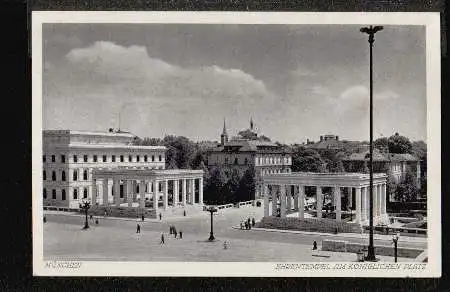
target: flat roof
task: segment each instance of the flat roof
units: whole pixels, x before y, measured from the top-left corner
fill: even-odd
[[[129,179],[140,179],[163,178],[172,179],[176,178],[189,177],[203,177],[204,170],[180,169],[169,169],[159,170],[147,168],[143,169],[137,168],[137,169],[121,167],[117,167],[115,168],[94,168],[92,171],[94,178],[106,178]]]
[[[65,147],[74,148],[95,149],[113,149],[117,148],[122,149],[146,150],[166,150],[166,146],[153,146],[135,145],[113,144],[98,144],[78,143],[72,143]]]
[[[70,130],[43,130],[43,134],[46,135],[59,135],[63,134],[76,135],[82,135],[103,136],[113,136],[132,137],[136,136],[131,133],[127,132],[110,132],[94,131],[90,131]]]

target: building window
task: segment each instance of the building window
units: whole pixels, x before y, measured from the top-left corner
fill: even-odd
[[[44,169],[43,174],[43,180],[46,180],[46,172]]]
[[[159,161],[162,161],[162,157],[163,156],[159,155]]]
[[[155,160],[155,156],[153,154],[152,156],[152,162],[156,161]]]
[[[83,198],[86,199],[87,199],[88,192],[87,188],[84,188],[83,193]]]
[[[56,197],[56,190],[54,189],[52,189],[52,199],[54,199],[55,201]]]
[[[124,156],[122,155],[120,155],[120,162],[124,162]]]
[[[78,161],[77,155],[73,155],[73,162],[75,163],[79,162]]]
[[[114,155],[113,154],[111,160],[112,158],[112,162],[116,162],[116,156]]]
[[[66,193],[64,188],[61,193],[62,197],[62,200],[65,201],[66,199]]]
[[[78,199],[78,191],[79,190],[75,189],[73,191],[73,199],[76,200]]]
[[[51,158],[52,158],[52,162],[55,162],[55,155],[52,155]]]
[[[144,162],[147,162],[148,160],[148,159],[147,155],[144,155]]]
[[[83,180],[86,180],[84,181],[88,180],[88,175],[87,170],[84,170],[83,173]]]
[[[62,181],[66,181],[66,175],[65,171],[62,171]]]
[[[88,162],[88,155],[83,155],[83,160],[84,162]]]
[[[235,158],[234,160],[234,164],[238,164],[238,158]]]
[[[65,163],[65,155],[61,155],[61,163]]]
[[[138,154],[136,157],[136,161],[139,162],[140,160],[140,156]]]
[[[130,162],[132,162],[132,157],[133,156],[129,155],[128,160]]]
[[[52,181],[56,181],[56,172],[54,171],[52,171]]]
[[[108,156],[104,155],[102,157],[103,162],[107,162],[107,157]]]
[[[43,162],[46,162],[46,155],[43,155]]]
[[[45,187],[43,190],[43,199],[47,199],[47,191]]]
[[[97,155],[93,155],[93,162],[97,162]]]
[[[74,170],[73,173],[73,181],[77,181],[78,177],[78,173],[77,170]]]

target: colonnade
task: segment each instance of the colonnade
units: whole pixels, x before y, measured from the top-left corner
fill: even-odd
[[[172,184],[172,207],[199,204],[203,204],[203,178],[189,178],[171,179],[167,178],[159,179],[138,179],[110,178],[102,178],[92,179],[91,190],[92,197],[91,199],[94,204],[103,205],[108,205],[112,202],[115,206],[119,207],[122,203],[128,203],[128,207],[132,207],[134,202],[139,202],[139,207],[144,209],[146,199],[152,199],[153,203],[152,207],[156,210],[159,206],[160,197],[162,197],[163,210],[169,208],[169,183]],[[198,199],[196,201],[195,180],[198,180]],[[121,198],[121,185],[122,189],[123,198]]]
[[[305,185],[295,184],[282,184],[266,183],[262,185],[264,202],[264,216],[276,216],[278,208],[281,217],[286,217],[287,213],[293,211],[298,212],[298,218],[304,218],[305,202]],[[351,210],[355,210],[356,214],[354,219],[357,223],[366,224],[369,220],[370,213],[369,208],[369,186],[338,186],[316,185],[316,216],[322,219],[323,199],[322,187],[332,187],[333,200],[332,200],[335,211],[337,222],[342,220],[341,202],[344,188],[347,188],[347,197]],[[386,182],[373,184],[373,206],[375,222],[382,219],[387,218],[386,209]],[[269,201],[272,201],[272,210],[269,209]]]

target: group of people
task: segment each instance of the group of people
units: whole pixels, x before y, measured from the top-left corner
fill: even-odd
[[[179,234],[179,238],[182,239],[183,233],[180,229],[179,233],[177,231],[176,227],[172,225],[170,226],[169,227],[169,232],[172,236],[173,234],[176,239],[178,235]]]
[[[248,220],[244,220],[240,222],[240,229],[244,229],[244,226],[246,230],[250,230],[251,228],[255,226],[256,222],[255,223],[255,218],[250,219],[250,218],[250,217],[246,219]]]

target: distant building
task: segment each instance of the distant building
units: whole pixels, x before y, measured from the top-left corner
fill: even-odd
[[[420,188],[421,171],[419,159],[410,154],[397,154],[384,152],[374,149],[373,152],[373,170],[375,173],[383,172],[394,178],[397,183],[401,181],[402,178],[409,169],[414,174],[417,183],[417,187]],[[361,151],[354,153],[343,159],[343,163],[345,171],[350,172],[368,172],[368,165],[370,158],[369,150],[363,149]],[[395,198],[391,194],[390,201],[395,201]]]
[[[229,139],[224,120],[223,130],[221,136],[221,145],[211,149],[207,153],[207,165],[210,170],[216,167],[223,168],[227,172],[236,169],[242,174],[251,167],[255,173],[255,186],[256,184],[255,198],[261,198],[262,193],[262,181],[261,176],[265,174],[282,173],[290,173],[292,164],[291,151],[285,147],[269,141],[267,137],[263,136],[259,137],[257,132],[254,129],[253,120],[251,119],[250,124],[250,128],[239,132],[237,136]]]
[[[131,169],[165,169],[165,154],[166,148],[162,146],[136,146],[131,144],[135,136],[127,132],[109,130],[109,132],[95,132],[64,130],[49,130],[43,131],[43,193],[44,205],[77,208],[82,199],[92,198],[92,173],[94,169],[112,169],[121,167]],[[112,195],[112,180],[108,185],[110,196]],[[123,194],[121,189],[121,199]]]

